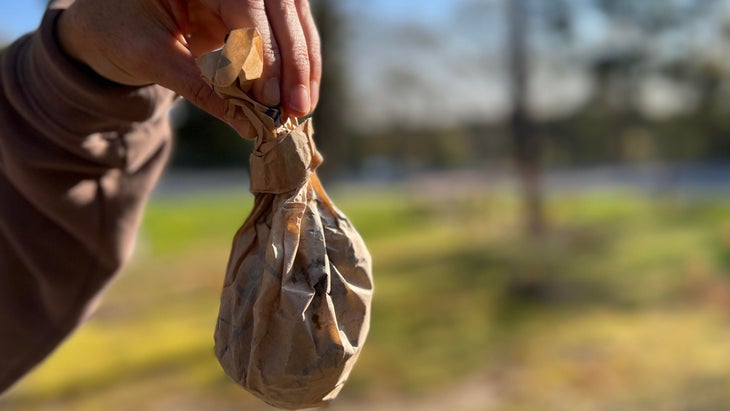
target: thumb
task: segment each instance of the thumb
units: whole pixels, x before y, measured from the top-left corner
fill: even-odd
[[[177,93],[203,110],[219,119],[227,122],[225,115],[227,105],[224,99],[217,95],[212,88],[202,79],[200,70],[197,65],[194,58],[188,49],[178,42],[172,55],[164,59],[165,63],[164,66],[158,75],[157,83]]]
[[[179,46],[172,57],[164,60],[168,62],[168,69],[163,71],[157,83],[177,93],[208,113],[225,122],[237,131],[240,136],[247,138],[252,138],[251,134],[253,129],[248,119],[229,118],[225,116],[229,104],[225,100],[215,93],[212,87],[202,79],[201,73],[195,59],[187,48],[178,43]]]

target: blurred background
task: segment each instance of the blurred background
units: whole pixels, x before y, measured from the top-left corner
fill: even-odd
[[[333,410],[437,410],[470,411],[633,410],[704,411],[730,409],[730,3],[719,0],[370,0],[312,0],[324,43],[325,68],[321,103],[315,114],[316,140],[326,160],[320,171],[333,198],[361,232],[373,254],[376,289],[371,333],[359,362]],[[109,289],[97,313],[47,361],[0,400],[1,410],[270,410],[229,381],[215,361],[212,339],[219,295],[232,236],[251,208],[246,170],[251,144],[184,102],[171,113],[178,135],[175,158],[148,208],[133,261]],[[44,2],[3,2],[0,36],[6,43],[38,24]]]

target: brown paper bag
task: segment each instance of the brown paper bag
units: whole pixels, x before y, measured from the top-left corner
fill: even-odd
[[[205,78],[218,94],[228,100],[228,117],[249,121],[250,127],[245,137],[256,137],[255,149],[250,159],[251,191],[256,195],[253,210],[234,238],[223,289],[215,337],[215,351],[226,373],[248,390],[274,406],[290,409],[324,406],[339,393],[358,356],[368,333],[372,291],[371,258],[361,238],[349,221],[329,200],[314,171],[322,160],[314,145],[312,121],[281,120],[279,110],[266,107],[249,98],[244,91],[261,72],[261,42],[256,30],[237,30],[231,32],[223,49],[200,58],[198,62]]]

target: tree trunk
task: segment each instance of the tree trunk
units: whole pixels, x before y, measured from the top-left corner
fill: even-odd
[[[515,163],[520,179],[523,199],[524,219],[528,232],[533,235],[538,235],[542,233],[545,225],[543,211],[543,202],[541,174],[541,143],[532,123],[527,106],[529,79],[529,60],[527,38],[528,25],[527,0],[506,0],[508,4],[510,31],[508,39],[509,66],[512,106],[510,125],[514,149]]]
[[[326,181],[341,178],[348,162],[348,128],[345,122],[344,117],[348,104],[348,97],[346,91],[346,79],[342,40],[344,35],[343,28],[346,23],[346,19],[338,9],[338,0],[315,0],[310,3],[319,30],[322,46],[322,66],[323,74],[321,83],[319,104],[314,113],[315,140],[320,151],[325,158],[325,162],[319,170],[320,177]]]

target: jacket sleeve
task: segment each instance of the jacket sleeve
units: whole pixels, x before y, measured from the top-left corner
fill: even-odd
[[[52,351],[84,317],[90,303],[129,256],[145,203],[168,158],[171,144],[171,131],[166,114],[175,98],[173,93],[158,86],[128,87],[109,82],[69,60],[60,49],[54,33],[56,21],[62,10],[48,10],[37,31],[19,39],[0,54],[0,392],[5,390]]]

